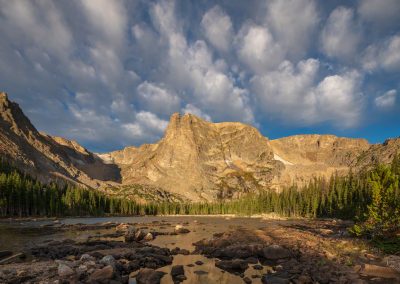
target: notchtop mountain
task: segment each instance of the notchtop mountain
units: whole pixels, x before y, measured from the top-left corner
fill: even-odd
[[[331,135],[298,135],[272,140],[265,137],[254,127],[236,122],[211,123],[191,114],[182,115],[175,113],[171,117],[163,138],[155,144],[145,144],[139,147],[130,146],[118,151],[101,154],[93,153],[81,146],[77,142],[39,132],[25,115],[17,103],[10,101],[6,93],[0,93],[0,157],[9,161],[22,171],[35,177],[44,182],[56,181],[62,183],[67,182],[98,190],[108,194],[138,200],[193,201],[212,201],[218,199],[238,198],[244,194],[266,190],[279,190],[292,184],[303,185],[317,177],[329,178],[332,174],[345,175],[351,169],[356,172],[377,162],[388,163],[400,149],[400,138],[388,139],[382,144],[370,144],[364,139],[343,138]]]

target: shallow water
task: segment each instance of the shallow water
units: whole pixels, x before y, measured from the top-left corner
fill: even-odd
[[[69,224],[92,224],[108,222],[125,223],[130,223],[147,224],[156,221],[161,222],[160,226],[156,226],[158,231],[171,231],[172,227],[178,224],[184,224],[191,232],[187,234],[177,235],[160,235],[150,243],[160,247],[166,247],[170,249],[177,247],[191,251],[195,250],[194,249],[193,243],[203,239],[207,239],[212,238],[213,234],[225,232],[240,227],[255,229],[264,227],[279,221],[267,221],[257,218],[237,218],[215,217],[193,216],[150,216],[146,217],[120,217],[98,218],[68,218],[59,220],[60,223]],[[114,230],[68,231],[58,231],[55,229],[42,226],[55,222],[52,220],[44,220],[20,222],[13,221],[9,222],[3,220],[0,224],[0,250],[11,250],[15,252],[23,250],[46,241],[69,238],[69,239],[84,240],[90,235],[96,234],[100,235]],[[208,259],[201,255],[174,255],[173,264],[158,269],[167,273],[162,279],[162,283],[173,283],[170,275],[171,267],[178,264],[184,265],[186,280],[182,283],[243,283],[243,279],[239,276],[223,271],[215,266],[215,259]],[[251,264],[245,273],[250,279],[252,275],[261,276],[269,268],[264,266],[264,271],[258,271],[253,269]],[[191,267],[186,265],[193,264],[199,259],[205,264]],[[261,283],[260,278],[252,279],[254,283]],[[171,224],[163,226],[163,224]]]

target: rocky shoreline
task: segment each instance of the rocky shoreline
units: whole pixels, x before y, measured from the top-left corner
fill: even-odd
[[[176,256],[187,257],[194,255],[201,255],[213,260],[219,273],[227,273],[235,275],[245,283],[400,283],[400,256],[388,256],[372,251],[361,242],[357,242],[345,235],[346,222],[332,221],[304,221],[272,223],[256,229],[238,226],[193,243],[193,250],[177,247],[159,247],[152,242],[156,239],[176,236],[178,240],[184,238],[197,230],[204,230],[202,223],[194,221],[190,224],[187,222],[173,223],[163,220],[144,224],[110,222],[95,224],[82,224],[66,225],[56,221],[46,226],[53,229],[71,233],[84,231],[89,233],[85,239],[47,240],[13,256],[7,251],[0,252],[0,283],[159,283],[165,280],[166,269],[160,269],[168,267],[169,278],[174,283],[194,283],[188,277],[189,269],[200,266],[194,273],[205,276],[208,272],[200,260],[185,265],[173,262]]]

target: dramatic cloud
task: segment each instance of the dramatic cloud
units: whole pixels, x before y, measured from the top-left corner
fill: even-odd
[[[400,35],[395,35],[386,40],[382,43],[373,44],[368,47],[365,52],[363,59],[363,66],[366,70],[371,71],[378,69],[384,69],[389,71],[393,71],[400,70]]]
[[[229,16],[225,14],[223,10],[219,6],[215,6],[215,7],[211,9],[205,13],[202,19],[201,24],[204,30],[204,32],[209,42],[217,48],[223,51],[227,51],[230,47],[232,41],[233,33],[232,23]]]
[[[400,24],[398,19],[400,12],[400,6],[399,1],[395,0],[382,0],[378,1],[374,0],[360,0],[359,3],[358,11],[363,19],[368,22],[370,22],[376,26],[380,28],[399,27]]]
[[[267,27],[250,24],[246,24],[240,31],[237,38],[238,44],[238,54],[241,59],[253,72],[258,73],[275,68],[281,61],[284,57],[284,53],[281,46],[275,41]]]
[[[352,56],[357,52],[360,39],[360,33],[357,27],[357,24],[354,19],[354,13],[353,9],[342,7],[337,7],[330,15],[322,32],[321,37],[322,49],[327,56],[342,59],[351,60]]]
[[[393,89],[388,91],[384,94],[375,98],[375,104],[377,107],[384,108],[391,107],[395,104],[396,100],[397,91]]]
[[[296,67],[291,63],[287,61],[283,62],[279,67],[277,71],[270,72],[260,77],[254,77],[252,81],[254,91],[257,95],[262,107],[266,114],[275,116],[287,122],[294,123],[302,125],[319,123],[329,121],[339,126],[346,127],[350,127],[356,124],[360,117],[361,104],[360,91],[360,76],[356,71],[348,72],[338,75],[327,76],[321,81],[317,83],[317,76],[320,63],[314,58],[299,62]]]
[[[268,1],[268,10],[266,20],[271,27],[282,47],[291,55],[296,58],[303,56],[306,52],[311,43],[311,39],[319,21],[319,17],[315,3],[313,0],[290,0],[282,1],[278,0]]]
[[[93,151],[115,150],[124,146],[155,142],[161,137],[172,112],[192,113],[210,121],[238,121],[253,124],[269,134],[298,132],[305,127],[317,132],[324,126],[328,131],[355,135],[361,127],[367,127],[364,118],[385,120],[396,111],[396,92],[400,87],[400,23],[398,17],[400,6],[396,0],[382,0],[340,1],[334,4],[311,0],[265,1],[257,0],[252,2],[212,1],[190,2],[173,0],[137,1],[80,1],[25,0],[17,1],[0,0],[0,30],[2,37],[0,44],[0,77],[3,89],[9,93],[11,99],[18,102],[39,130],[76,140]],[[377,90],[392,90],[382,95],[376,98]]]

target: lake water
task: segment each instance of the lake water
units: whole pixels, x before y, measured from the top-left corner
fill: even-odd
[[[253,229],[264,228],[272,223],[281,222],[279,221],[268,221],[257,218],[238,218],[216,217],[194,216],[146,216],[144,217],[117,217],[95,218],[68,218],[59,220],[60,223],[69,224],[92,224],[108,222],[125,223],[130,223],[147,224],[155,221],[171,223],[171,225],[187,223],[186,227],[192,232],[187,234],[177,235],[160,235],[150,243],[160,247],[166,247],[172,249],[176,247],[193,251],[194,249],[193,243],[203,239],[210,239],[216,233],[222,233],[240,227]],[[45,227],[45,225],[54,223],[54,220],[20,221],[12,221],[2,220],[0,223],[0,250],[11,250],[16,252],[50,240],[55,240],[68,238],[78,240],[87,238],[89,235],[106,233],[106,230],[90,231],[62,231],[49,227]],[[175,255],[172,265],[158,269],[167,273],[162,279],[162,283],[173,283],[169,274],[173,265],[181,264],[185,266],[185,274],[188,279],[182,283],[243,283],[243,279],[236,275],[223,271],[215,266],[215,259],[208,259],[201,255]],[[258,271],[253,269],[251,265],[244,274],[250,278],[255,275],[262,276],[269,268],[264,266],[264,271]],[[199,260],[205,263],[202,265],[186,266],[192,264]],[[157,228],[158,231],[166,230],[171,232],[171,226],[159,229]],[[254,283],[261,283],[260,278],[252,279]]]

